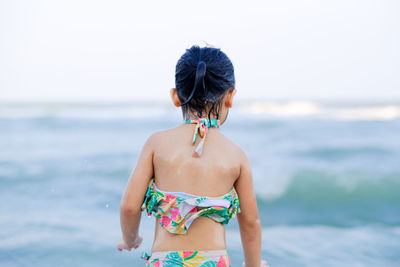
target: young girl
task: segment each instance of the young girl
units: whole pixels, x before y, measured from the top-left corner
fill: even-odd
[[[117,246],[118,250],[138,248],[142,240],[138,233],[142,209],[156,217],[155,237],[150,255],[142,252],[142,257],[146,262],[146,266],[231,266],[230,259],[226,250],[225,231],[224,225],[237,214],[243,247],[246,267],[266,266],[266,261],[261,262],[261,227],[255,195],[252,183],[251,167],[247,156],[243,150],[223,135],[218,129],[226,120],[236,92],[233,66],[230,60],[219,48],[193,46],[180,58],[176,66],[176,87],[170,91],[173,104],[177,107],[182,107],[184,122],[174,128],[156,132],[147,139],[141,152],[136,166],[129,180],[121,202],[120,217],[123,236]]]

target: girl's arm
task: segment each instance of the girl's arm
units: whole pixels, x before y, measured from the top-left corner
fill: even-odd
[[[138,159],[136,166],[131,175],[128,182],[123,196],[121,201],[120,210],[120,218],[122,233],[122,239],[118,245],[118,250],[136,248],[141,244],[141,238],[138,233],[141,215],[141,208],[150,179],[154,176],[153,162],[154,144],[155,134],[152,134],[147,140],[143,147]]]
[[[244,151],[242,151],[242,157],[240,170],[240,174],[235,183],[235,188],[238,194],[241,211],[237,216],[240,229],[241,238],[243,247],[246,267],[259,267],[261,264],[261,225],[258,212],[257,204],[252,181],[252,175],[250,162]]]

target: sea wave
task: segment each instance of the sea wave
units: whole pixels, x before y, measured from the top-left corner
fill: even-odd
[[[270,180],[264,184],[259,180],[255,181],[257,196],[260,201],[260,205],[266,215],[265,220],[272,224],[320,224],[344,226],[363,223],[381,223],[395,225],[400,224],[400,214],[393,213],[393,209],[400,206],[400,173],[392,173],[376,175],[369,173],[354,173],[350,172],[339,174],[326,173],[315,170],[296,170],[284,183],[278,182],[281,186],[275,194],[269,194],[262,189],[274,183]]]
[[[163,105],[152,105],[148,106],[142,105],[128,105],[124,104],[118,105],[83,105],[79,104],[61,105],[42,105],[36,104],[34,105],[12,105],[0,106],[0,118],[11,119],[19,119],[52,118],[90,119],[109,119],[140,118],[159,117],[165,114],[167,110]]]
[[[400,117],[400,104],[387,102],[383,103],[338,102],[333,103],[317,101],[304,101],[300,100],[286,101],[276,101],[245,100],[236,102],[233,111],[237,114],[245,116],[257,116],[263,118],[319,118],[341,120],[393,120]],[[165,102],[157,102],[139,101],[128,103],[125,102],[121,103],[0,103],[0,118],[15,119],[52,117],[69,118],[99,118],[103,119],[124,118],[141,118],[162,117],[173,112],[177,112],[177,110],[172,104]]]
[[[346,103],[324,104],[316,102],[306,101],[271,102],[267,101],[255,101],[243,104],[239,108],[240,112],[253,114],[261,116],[276,117],[312,117],[341,120],[392,120],[400,117],[400,105],[396,104],[374,104]]]
[[[265,202],[292,201],[321,205],[325,205],[331,202],[335,204],[350,202],[354,204],[356,201],[373,202],[389,201],[395,204],[400,204],[400,173],[381,174],[381,176],[376,176],[372,174],[357,172],[347,172],[339,174],[325,173],[323,171],[303,169],[293,172],[281,193],[272,198],[264,194],[259,190],[259,195]]]

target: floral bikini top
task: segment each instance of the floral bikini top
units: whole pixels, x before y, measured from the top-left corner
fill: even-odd
[[[240,208],[238,196],[234,188],[230,191],[222,196],[214,197],[197,196],[182,192],[168,192],[158,189],[155,184],[154,178],[152,178],[150,182],[146,193],[144,202],[141,208],[143,211],[145,208],[149,217],[152,213],[156,218],[160,219],[159,224],[170,232],[176,234],[185,234],[193,221],[200,216],[208,217],[222,224],[228,224],[229,220],[234,217],[240,212]]]

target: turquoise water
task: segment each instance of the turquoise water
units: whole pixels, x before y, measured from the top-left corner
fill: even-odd
[[[362,106],[325,106],[317,112],[305,112],[304,106],[293,108],[303,115],[281,113],[263,108],[254,110],[254,106],[239,105],[236,111],[232,109],[227,122],[219,129],[245,150],[250,158],[263,228],[262,242],[264,259],[274,266],[398,266],[400,255],[400,121],[394,108],[389,115],[379,111],[388,107]],[[154,131],[176,126],[182,121],[180,112],[160,103],[146,104],[60,105],[0,105],[0,266],[142,266],[144,261],[138,258],[141,252],[150,250],[155,220],[143,214],[140,232],[144,238],[143,246],[134,252],[119,252],[114,248],[120,236],[119,217],[119,204],[124,188],[144,141]],[[237,222],[233,220],[227,227],[228,250],[234,266],[241,266],[243,256]]]

